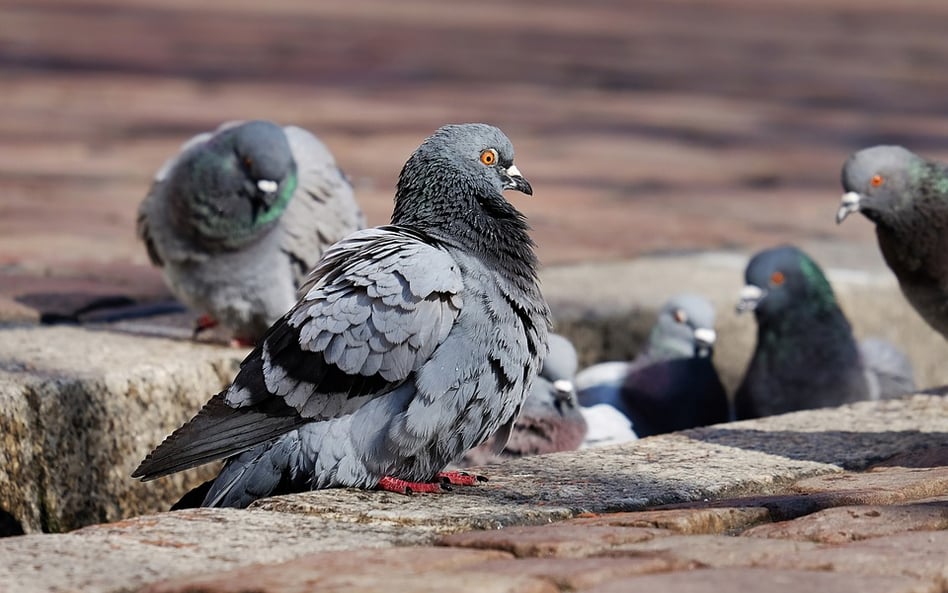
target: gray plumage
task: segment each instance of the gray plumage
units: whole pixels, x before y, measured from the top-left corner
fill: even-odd
[[[353,196],[352,188],[324,144],[306,130],[292,126],[282,128],[268,121],[228,122],[214,132],[197,135],[158,171],[151,189],[139,209],[138,232],[153,263],[160,267],[169,287],[176,297],[194,310],[210,316],[240,340],[253,343],[296,302],[296,290],[328,246],[365,225],[364,217]]]
[[[704,297],[686,293],[672,297],[662,308],[643,351],[632,362],[613,362],[601,363],[583,370],[577,375],[576,384],[579,400],[585,408],[607,403],[627,415],[637,436],[642,437],[728,421],[729,417],[727,397],[712,360],[713,346],[716,336],[714,330],[715,312],[712,304]]]
[[[763,250],[751,259],[745,271],[746,286],[742,291],[738,311],[753,310],[758,323],[757,344],[745,375],[735,395],[736,414],[739,419],[755,418],[798,410],[839,405],[857,401],[899,396],[915,389],[908,360],[892,344],[874,339],[863,346],[857,345],[848,321],[838,305],[832,289],[818,265],[805,253],[792,245]]]
[[[845,163],[842,170],[842,182],[845,192],[836,220],[840,224],[851,212],[859,211],[874,223],[879,246],[886,263],[895,275],[906,299],[929,325],[948,338],[948,207],[948,170],[943,165],[926,160],[899,146],[877,146],[856,152]]]
[[[500,446],[494,437],[466,453],[458,465],[466,467],[496,462],[508,458],[575,450],[582,445],[587,429],[586,421],[580,409],[573,384],[578,364],[576,351],[569,340],[559,334],[550,334],[548,340],[549,352],[518,417],[514,424],[506,446]]]
[[[303,298],[271,329],[244,362],[231,387],[214,397],[192,420],[169,437],[144,460],[133,476],[148,480],[223,457],[230,458],[202,502],[205,506],[244,506],[264,495],[340,486],[372,488],[386,475],[412,482],[430,482],[447,465],[500,430],[496,445],[501,448],[547,351],[549,312],[536,281],[536,261],[525,218],[502,196],[505,189],[533,192],[513,163],[513,145],[499,129],[482,124],[444,126],[423,142],[404,166],[398,181],[392,225],[357,232],[329,249],[302,289]]]

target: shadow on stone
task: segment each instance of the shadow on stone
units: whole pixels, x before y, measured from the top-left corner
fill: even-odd
[[[24,535],[24,531],[19,521],[10,513],[0,508],[0,538],[13,536]]]
[[[894,431],[851,431],[845,430],[799,431],[752,429],[724,427],[708,427],[684,432],[688,437],[694,440],[760,452],[796,460],[832,464],[847,470],[862,470],[890,459],[894,447],[901,447],[900,459],[925,459],[919,456],[922,451],[932,448],[948,446],[948,432]],[[903,467],[932,467],[930,465]]]

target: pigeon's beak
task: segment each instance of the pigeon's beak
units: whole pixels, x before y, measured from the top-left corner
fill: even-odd
[[[268,209],[274,202],[279,188],[279,184],[277,181],[266,179],[261,179],[256,182],[256,186],[258,190],[258,197]]]
[[[515,165],[512,165],[503,172],[504,189],[513,189],[524,193],[527,195],[533,195],[532,185],[523,177],[519,170]]]
[[[746,285],[741,290],[739,294],[739,301],[736,307],[736,313],[740,314],[749,311],[754,311],[762,298],[766,295],[765,291],[754,285]]]
[[[859,210],[862,197],[859,193],[852,191],[843,194],[841,201],[840,206],[836,214],[836,220],[837,224],[841,224],[850,214]]]
[[[696,349],[696,354],[699,356],[710,356],[716,339],[716,333],[714,329],[708,328],[696,328],[693,333]]]
[[[553,381],[554,395],[554,404],[558,411],[563,415],[563,406],[567,405],[572,407],[576,405],[575,398],[575,390],[572,382],[564,379]]]

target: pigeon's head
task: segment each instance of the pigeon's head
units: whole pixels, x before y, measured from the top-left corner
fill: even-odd
[[[837,308],[836,301],[831,287],[820,268],[807,254],[793,246],[781,246],[762,251],[752,257],[745,271],[745,286],[741,291],[737,312],[754,311],[759,321],[779,316],[799,305],[804,305],[810,308]]]
[[[266,220],[270,213],[278,209],[282,212],[296,188],[296,164],[284,131],[274,123],[266,121],[250,121],[235,127],[232,134],[233,150],[242,179],[244,195],[250,198],[257,218]]]
[[[859,211],[875,223],[886,220],[888,216],[905,207],[911,199],[912,193],[905,190],[923,173],[924,161],[916,155],[900,146],[888,146],[882,145],[861,150],[850,156],[842,168],[841,181],[845,192],[836,215],[837,224],[842,223],[851,213]]]
[[[548,337],[548,354],[544,361],[543,366],[539,374],[553,382],[561,381],[565,383],[571,383],[575,376],[578,366],[578,360],[575,348],[568,339],[558,334],[551,333]]]
[[[670,298],[663,307],[649,336],[648,349],[649,355],[664,359],[711,356],[716,338],[715,325],[715,309],[709,300],[697,294],[683,293]]]
[[[482,214],[497,218],[519,218],[519,214],[503,197],[504,190],[513,189],[532,196],[532,188],[514,164],[514,149],[506,135],[496,127],[485,124],[458,124],[443,126],[424,141],[408,160],[400,174],[392,223],[436,228],[464,216],[476,217]]]
[[[255,239],[261,230],[274,226],[288,205],[297,186],[296,165],[285,134],[279,126],[267,121],[253,121],[237,124],[225,124],[206,141],[189,147],[174,170],[170,195],[175,221],[182,230],[188,229],[207,246],[219,245],[225,248],[237,248]]]

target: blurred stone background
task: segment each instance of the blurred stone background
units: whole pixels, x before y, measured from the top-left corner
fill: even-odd
[[[2,0],[0,14],[0,295],[29,303],[45,293],[62,291],[156,293],[164,290],[134,235],[135,210],[159,165],[189,136],[231,118],[267,118],[308,127],[326,141],[354,182],[371,224],[386,222],[396,175],[411,149],[443,122],[486,121],[501,126],[516,143],[519,166],[536,187],[536,197],[516,202],[529,215],[545,265],[623,259],[644,254],[720,248],[751,250],[785,241],[830,247],[836,262],[881,263],[869,224],[857,217],[840,227],[834,225],[840,163],[853,149],[880,142],[899,142],[931,157],[947,157],[948,5],[939,0],[892,3],[869,0],[732,0],[592,1],[486,0],[476,3],[294,0],[207,2],[176,0]]]

